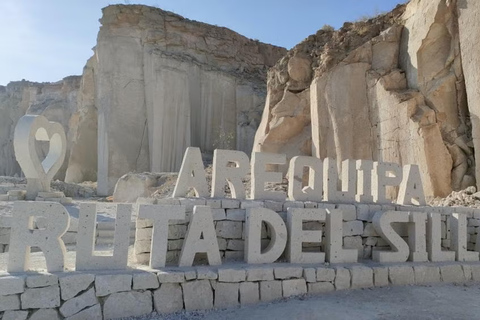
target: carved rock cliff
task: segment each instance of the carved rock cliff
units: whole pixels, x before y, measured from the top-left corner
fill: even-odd
[[[480,178],[475,172],[475,150],[480,150],[475,133],[480,127],[478,120],[470,115],[478,113],[479,56],[473,48],[480,40],[478,23],[474,17],[480,10],[480,3],[475,1],[413,0],[406,5],[399,6],[391,12],[368,20],[345,24],[339,31],[324,27],[288,52],[268,73],[268,92],[261,124],[255,138],[254,151],[282,152],[291,157],[295,155],[312,155],[322,158],[336,158],[339,166],[344,159],[361,159],[419,165],[427,197],[446,196],[453,190],[459,190],[475,184]]]

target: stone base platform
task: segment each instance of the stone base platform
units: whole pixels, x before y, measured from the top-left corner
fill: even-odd
[[[291,296],[320,294],[333,291],[388,286],[433,284],[438,283],[463,283],[472,281],[480,282],[480,263],[427,263],[379,264],[370,262],[342,265],[296,265],[280,263],[264,265],[226,264],[220,267],[200,266],[189,268],[171,268],[159,270],[136,270],[116,272],[112,271],[95,273],[87,272],[6,274],[0,274],[0,314],[3,320],[14,319],[110,319],[146,315],[155,311],[159,313],[170,313],[183,310],[200,310],[233,307],[271,301]]]

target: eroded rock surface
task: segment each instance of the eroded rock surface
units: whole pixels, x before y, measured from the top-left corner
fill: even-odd
[[[470,30],[476,24],[475,15],[480,9],[480,3],[474,1],[412,0],[406,5],[399,6],[391,12],[368,20],[345,24],[340,30],[322,29],[295,47],[268,72],[268,95],[261,124],[255,138],[254,151],[281,152],[289,155],[312,155],[322,158],[337,158],[339,168],[341,161],[347,159],[362,159],[419,165],[427,197],[446,196],[454,190],[461,190],[476,184],[474,148],[476,118],[470,116],[476,112],[478,101],[478,55],[474,49],[480,38],[477,30]],[[390,194],[393,198],[397,190],[390,190]]]

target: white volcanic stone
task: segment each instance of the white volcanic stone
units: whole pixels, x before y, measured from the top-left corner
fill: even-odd
[[[282,281],[277,281],[273,280],[275,281],[261,281],[260,284],[260,300],[263,302],[267,302],[275,300],[282,298],[283,295],[282,290]]]
[[[362,266],[353,266],[350,268],[351,278],[351,288],[353,289],[362,288],[373,287],[373,271],[371,268]]]
[[[163,270],[165,271],[162,271],[158,272],[157,276],[160,283],[180,283],[185,282],[185,275],[183,271],[182,271]]]
[[[28,316],[29,311],[23,311],[18,310],[14,311],[6,311],[3,315],[2,320],[26,320]]]
[[[2,311],[11,310],[15,310],[20,309],[20,299],[19,295],[4,295],[6,296],[1,296],[0,301],[0,312]]]
[[[25,279],[24,277],[14,276],[3,276],[5,277],[0,277],[0,296],[10,295],[24,292],[25,288]]]
[[[103,308],[103,313],[104,319],[113,319],[129,317],[136,317],[149,314],[153,311],[152,302],[152,296],[149,290],[143,292],[133,291],[127,292],[113,293],[106,298]]]
[[[148,272],[144,272],[146,273],[134,273],[133,276],[133,282],[132,289],[135,290],[155,289],[159,287],[159,284],[158,277],[156,274]]]
[[[237,306],[239,303],[239,283],[226,283],[218,282],[215,286],[215,300],[214,304],[215,308],[225,308]]]
[[[196,310],[213,309],[213,291],[209,280],[196,280],[180,284],[182,285],[184,298],[185,310],[189,311]]]
[[[64,317],[68,317],[73,315],[88,307],[92,306],[98,303],[98,300],[95,294],[94,288],[90,288],[89,290],[79,295],[78,296],[67,301],[60,307],[59,311]]]
[[[66,320],[86,320],[84,319],[93,320],[103,320],[102,309],[100,304],[97,304],[84,310],[72,316],[65,319]],[[46,318],[49,319],[51,318]]]
[[[318,282],[316,283],[308,283],[308,293],[311,294],[317,294],[329,292],[336,290],[333,284],[329,282]]]
[[[27,287],[31,288],[44,287],[50,286],[59,284],[58,283],[58,276],[53,274],[43,274],[39,275],[29,276],[26,279],[26,283]]]
[[[246,270],[244,269],[224,268],[220,268],[218,271],[218,281],[221,282],[241,282],[245,281],[246,277]]]
[[[394,285],[408,285],[413,284],[415,283],[414,274],[413,268],[410,266],[391,266],[393,267],[388,267],[389,277],[390,282]]]
[[[307,287],[305,279],[292,279],[288,280],[282,280],[283,297],[287,297],[297,295],[306,294],[307,292]]]
[[[59,279],[60,286],[61,292],[61,298],[64,300],[68,300],[72,298],[82,291],[88,288],[92,284],[96,277],[92,274],[71,274],[73,275],[66,274],[68,275],[62,275]]]
[[[413,266],[415,279],[415,284],[419,284],[438,283],[441,281],[440,275],[440,271],[439,267],[435,266],[428,266],[421,265],[417,266]]]
[[[29,319],[30,320],[60,320],[61,318],[56,309],[52,309],[48,308],[49,309],[40,309],[36,311],[33,312]],[[88,317],[90,318],[82,318],[84,319],[88,319],[101,320],[101,318],[93,318]],[[80,318],[77,318],[73,320],[80,320]],[[76,316],[80,314],[75,315]],[[72,318],[67,318],[70,319]]]
[[[154,291],[153,299],[155,310],[159,313],[171,313],[179,311],[183,309],[183,298],[182,289],[180,284],[174,283],[162,283],[159,289]]]
[[[246,305],[258,303],[260,301],[259,284],[258,282],[241,282],[240,285],[239,289],[240,295],[240,304],[242,305]]]
[[[108,295],[113,293],[125,291],[130,291],[132,284],[132,274],[113,274],[111,275],[97,275],[95,278],[95,283],[96,295],[100,297]]]
[[[277,267],[274,267],[274,271],[275,279],[282,279],[301,278],[303,274],[303,269],[302,267],[288,266],[281,266]]]
[[[21,301],[23,309],[48,308],[54,308],[60,306],[60,289],[58,285],[54,285],[56,286],[52,286],[41,288],[26,289],[24,293],[21,294]]]

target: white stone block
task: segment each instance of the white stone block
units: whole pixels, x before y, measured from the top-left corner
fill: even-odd
[[[68,274],[62,275],[59,279],[60,286],[61,292],[61,298],[64,300],[68,300],[76,296],[77,294],[86,289],[91,285],[96,277],[92,274]]]
[[[316,278],[318,282],[333,282],[335,278],[335,270],[331,268],[326,268],[322,267],[316,269],[316,274],[317,274]]]
[[[219,277],[218,276],[217,272],[207,267],[198,267],[197,270],[197,279],[200,280],[206,279],[211,280],[215,280]]]
[[[292,279],[288,280],[282,280],[283,297],[287,297],[299,295],[308,293],[307,292],[307,287],[305,279]]]
[[[162,271],[158,272],[157,276],[160,283],[180,283],[185,282],[185,279],[184,272],[182,271],[163,270],[165,271]]]
[[[259,284],[260,283],[252,282],[243,282],[239,284],[240,300],[240,304],[243,305],[248,305],[257,303],[260,301]]]
[[[184,274],[185,276],[186,281],[192,280],[196,279],[196,270],[185,270]]]
[[[363,223],[362,221],[354,220],[356,221],[351,221],[343,222],[343,235],[344,237],[349,236],[362,235],[363,233]]]
[[[30,257],[30,247],[39,247],[44,253],[48,272],[64,271],[64,262],[66,251],[65,245],[61,239],[68,229],[70,216],[64,207],[60,204],[50,203],[16,202],[14,206],[12,224],[7,271],[11,273],[16,272],[22,272],[30,269],[29,259]],[[34,222],[33,217],[43,216],[48,222],[45,229],[36,229],[32,231]]]
[[[222,208],[222,199],[206,199],[206,205],[212,208],[213,209],[218,209]]]
[[[199,148],[193,147],[188,147],[185,152],[180,170],[173,194],[173,198],[183,197],[187,195],[188,191],[193,188],[196,197],[208,197],[209,195],[205,172],[200,150]]]
[[[146,273],[134,273],[133,276],[133,284],[132,289],[135,290],[155,289],[159,287],[159,283],[157,275],[153,273],[149,272],[144,272]]]
[[[371,268],[363,266],[353,266],[350,268],[351,278],[351,288],[353,289],[364,288],[373,287],[373,271]]]
[[[355,165],[356,163],[357,177],[357,190],[355,198],[357,202],[369,203],[373,202],[372,189],[372,174],[374,162],[370,160],[356,160]]]
[[[193,281],[182,283],[182,287],[183,291],[184,299],[185,310],[190,311],[194,310],[198,310],[213,309],[213,293],[211,285],[209,280],[197,280]]]
[[[246,209],[227,209],[226,212],[226,219],[232,221],[245,221],[246,211]]]
[[[246,280],[246,269],[222,268],[218,270],[218,281],[221,282],[241,282]]]
[[[40,309],[38,310],[33,312],[29,319],[30,320],[60,320],[60,317],[57,310],[56,309],[52,309],[48,308],[50,309]],[[66,319],[73,320],[79,320],[83,318],[81,318],[77,317],[81,314],[77,314],[77,315],[68,318]],[[98,318],[90,317],[84,317],[83,319],[102,320],[102,317]]]
[[[59,311],[64,317],[68,317],[73,315],[88,307],[92,306],[98,303],[98,299],[95,295],[95,291],[94,288],[90,288],[89,290],[83,293],[78,296],[67,301],[60,307]]]
[[[379,287],[388,286],[389,284],[389,269],[386,267],[373,267],[374,283],[375,287]]]
[[[479,252],[467,251],[467,218],[465,214],[453,213],[451,217],[451,224],[452,244],[451,248],[455,251],[456,255],[456,261],[479,261]]]
[[[387,186],[393,186],[391,187],[399,186],[402,180],[402,169],[399,164],[393,163],[386,163],[374,162],[374,172],[372,182],[372,194],[374,202],[380,204],[388,204],[392,202],[392,199],[387,199],[386,194],[386,190]]]
[[[342,189],[338,191],[337,186],[339,178],[337,167],[337,163],[336,159],[326,158],[323,161],[324,170],[323,171],[323,201],[347,203],[352,203],[355,201],[356,181],[356,171],[355,162],[347,159],[342,162],[342,171],[341,175],[342,185]]]
[[[53,274],[41,274],[37,275],[27,276],[26,281],[26,286],[30,288],[45,287],[54,285],[58,285],[58,276]]]
[[[101,304],[97,304],[84,310],[72,316],[65,319],[66,320],[86,320],[84,319],[93,320],[103,320],[102,309],[100,305]],[[55,318],[50,318],[46,317],[48,318],[44,318],[45,320],[49,319],[53,319]],[[37,312],[44,310],[45,309],[41,309]]]
[[[329,282],[319,282],[315,283],[308,283],[308,293],[311,294],[318,294],[330,292],[335,290],[335,288],[333,284]]]
[[[420,284],[439,283],[441,278],[440,277],[440,271],[439,267],[435,266],[429,266],[421,265],[412,267],[414,268],[415,284]]]
[[[322,201],[323,179],[323,165],[321,160],[315,157],[301,156],[296,156],[290,159],[288,178],[289,182],[288,187],[288,196],[290,200],[305,201]],[[303,187],[303,183],[304,169],[305,167],[309,168],[309,179],[307,187]]]
[[[221,207],[224,209],[231,209],[240,208],[240,201],[235,199],[223,199],[221,200],[222,204]]]
[[[195,206],[193,215],[187,231],[180,256],[179,263],[179,267],[192,266],[196,253],[206,253],[207,258],[209,265],[220,265],[221,261],[215,228],[210,207],[204,206]]]
[[[286,154],[279,154],[260,152],[253,152],[251,162],[251,199],[259,199],[281,201],[285,200],[286,196],[284,192],[265,190],[265,183],[282,183],[283,174],[280,172],[272,172],[266,171],[267,165],[282,165],[286,163]]]
[[[165,283],[160,286],[160,288],[154,291],[153,300],[155,309],[159,314],[166,313],[171,313],[179,311],[183,309],[183,298],[182,289],[180,284],[174,283]]]
[[[283,294],[282,293],[282,281],[261,281],[260,284],[260,300],[263,302],[267,302],[275,300],[282,298]]]
[[[362,236],[365,237],[379,237],[379,236],[375,230],[375,229],[372,223],[366,223],[365,226]]]
[[[112,274],[110,275],[97,275],[95,278],[95,283],[96,295],[100,297],[108,295],[113,293],[125,291],[130,291],[132,284],[132,274]]]
[[[239,283],[227,283],[217,282],[215,289],[215,300],[214,304],[215,308],[225,308],[237,306],[239,303]]]
[[[409,260],[415,262],[424,262],[428,261],[427,245],[426,234],[427,228],[426,224],[427,218],[427,214],[424,212],[410,212],[409,216],[408,231],[408,241],[410,253]]]
[[[60,306],[60,289],[58,285],[41,288],[26,289],[24,293],[21,294],[21,299],[22,309],[48,308],[54,308]]]
[[[315,221],[324,222],[326,219],[326,209],[303,209],[289,208],[287,212],[287,227],[289,238],[289,240],[287,244],[286,253],[287,260],[291,263],[323,263],[325,260],[325,252],[303,252],[302,247],[303,243],[316,243],[320,244],[322,241],[322,230],[303,230],[303,225],[304,221]]]
[[[427,232],[428,236],[427,243],[427,248],[429,260],[433,262],[454,261],[455,259],[455,251],[442,251],[441,246],[442,246],[441,241],[441,214],[435,213],[427,213],[428,220],[427,225]]]
[[[316,272],[315,268],[304,268],[304,272],[303,277],[306,281],[308,283],[316,282]]]
[[[327,210],[325,239],[326,243],[325,248],[326,256],[326,260],[331,263],[352,263],[357,262],[358,256],[358,250],[352,249],[343,249],[343,239],[342,235],[344,234],[343,229],[343,215],[341,211],[335,209],[331,210]],[[360,221],[355,221],[362,224],[362,230],[360,234],[363,233],[363,223]]]
[[[351,279],[351,275],[349,270],[345,268],[339,267],[337,268],[336,269],[336,274],[334,283],[336,290],[342,290],[349,289],[350,287]]]
[[[402,222],[404,223],[409,222],[409,212],[404,212],[389,211],[385,212],[380,212],[376,213],[373,219],[373,224],[376,231],[390,246],[393,250],[387,251],[374,250],[372,254],[373,256],[373,260],[383,263],[394,262],[403,262],[407,261],[410,253],[408,245],[392,227],[392,222]]]
[[[414,205],[425,206],[426,204],[425,196],[423,188],[423,184],[421,180],[421,176],[420,171],[418,165],[405,165],[403,168],[403,177],[399,190],[397,198],[397,203],[404,205]]]
[[[224,209],[212,209],[212,216],[214,221],[218,221],[225,220],[227,219],[226,212],[226,210]]]
[[[50,183],[63,164],[65,157],[67,148],[65,131],[60,123],[56,122],[51,122],[45,117],[41,115],[25,115],[19,119],[15,127],[13,144],[16,158],[27,180],[27,199],[35,199],[39,191],[50,192]],[[49,150],[45,159],[41,160],[36,150],[35,140],[44,141],[49,141]]]
[[[152,296],[149,290],[142,292],[135,291],[114,293],[107,297],[104,303],[103,310],[104,319],[114,319],[132,317],[137,317],[149,314],[152,312]]]
[[[343,221],[353,221],[357,219],[357,210],[355,205],[345,204],[338,204],[337,206],[336,204],[336,209],[341,210],[343,214]]]
[[[448,283],[462,283],[466,281],[464,273],[461,265],[442,265],[444,266],[440,266],[440,272],[442,281]]]
[[[250,264],[271,263],[275,262],[280,257],[284,250],[287,242],[287,229],[283,220],[276,212],[269,209],[261,208],[252,208],[247,210],[245,226],[246,230],[245,249],[245,261]],[[268,249],[263,252],[261,246],[262,227],[264,221],[268,224],[271,235],[271,241]]]
[[[166,237],[168,233],[168,239],[174,239],[183,238],[186,231],[186,226],[182,225],[169,225],[169,222],[176,219],[181,220],[185,219],[185,206],[149,205],[140,205],[138,209],[138,218],[142,218],[150,220],[154,223],[152,235],[152,240],[150,245],[157,249],[151,253],[149,264],[151,268],[160,268],[165,266],[167,258],[167,251],[168,241]],[[151,252],[148,249],[149,243],[140,239],[137,239],[135,245],[135,251],[137,254],[143,252]]]
[[[392,267],[388,267],[389,273],[389,278],[390,282],[394,285],[408,285],[413,284],[415,283],[414,274],[413,268],[410,266],[390,266]]]
[[[19,295],[3,295],[5,296],[0,296],[0,312],[2,311],[11,310],[15,310],[20,309],[20,299]]]
[[[279,201],[265,200],[264,203],[264,207],[271,210],[278,212],[283,210],[283,203],[285,202]]]
[[[130,240],[132,205],[120,204],[116,204],[116,217],[114,227],[113,255],[94,255],[94,249],[95,245],[94,240],[97,211],[96,204],[92,203],[82,203],[80,207],[79,220],[79,230],[77,235],[76,258],[76,271],[91,270],[113,269],[126,270],[128,259],[128,251]]]
[[[243,228],[242,222],[238,221],[218,221],[216,225],[216,232],[217,236],[228,239],[240,239],[242,238],[242,234]]]
[[[28,316],[29,311],[14,310],[16,311],[9,310],[11,311],[5,311],[3,315],[2,320],[26,320]]]
[[[21,276],[2,276],[4,277],[0,277],[0,296],[12,295],[15,294],[24,292],[25,288],[25,278]]]
[[[298,278],[302,278],[303,273],[303,269],[302,267],[288,266],[277,266],[279,267],[274,267],[274,273],[275,279],[283,279],[281,280],[287,279]]]
[[[224,150],[214,149],[212,183],[212,191],[211,193],[212,197],[225,197],[225,184],[227,183],[231,191],[232,198],[245,199],[246,196],[245,191],[245,187],[242,180],[248,173],[250,169],[248,156],[244,152],[233,150]],[[233,167],[228,166],[229,163],[236,163]]]
[[[246,280],[249,281],[269,281],[274,280],[273,267],[248,267],[246,270]]]

